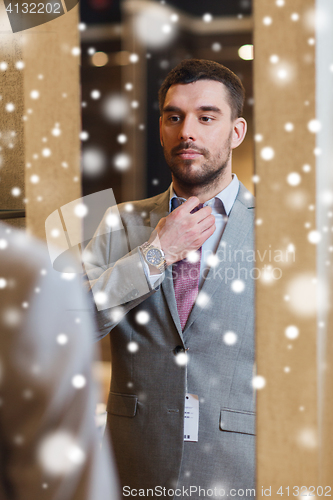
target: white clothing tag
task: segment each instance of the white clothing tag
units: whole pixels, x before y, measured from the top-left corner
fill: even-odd
[[[199,396],[191,394],[186,394],[185,399],[184,425],[184,441],[198,442],[199,417]]]

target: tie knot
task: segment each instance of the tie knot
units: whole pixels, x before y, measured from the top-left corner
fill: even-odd
[[[174,196],[171,200],[171,211],[172,211],[177,208],[185,202],[186,200],[183,198],[178,197]]]

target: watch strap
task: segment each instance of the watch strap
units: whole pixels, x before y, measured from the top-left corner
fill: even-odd
[[[163,259],[161,263],[155,266],[153,266],[160,270],[158,271],[164,272],[167,267],[167,265],[164,254],[163,250],[159,248],[154,246],[148,242],[145,242],[139,247],[148,265],[153,265],[147,261],[146,256],[149,250],[155,249],[159,251],[161,253],[162,259]]]

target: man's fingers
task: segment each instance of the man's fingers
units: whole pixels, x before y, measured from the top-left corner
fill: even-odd
[[[190,215],[191,216],[193,223],[200,223],[209,216],[212,212],[212,211],[211,207],[207,206]]]
[[[216,229],[215,222],[214,224],[210,226],[201,233],[201,236],[202,240],[201,245],[213,234]]]
[[[209,215],[200,221],[199,222],[198,224],[201,231],[202,232],[206,230],[208,228],[215,224],[215,216],[211,214]]]
[[[191,215],[193,223],[197,223],[199,222],[206,217],[212,212],[212,209],[208,206],[204,207],[199,210],[195,211],[192,215],[191,213],[193,209],[194,209],[198,206],[200,202],[198,198],[194,196],[193,196],[188,199],[188,200],[178,207],[172,212],[174,214],[180,211],[183,215],[187,214],[191,214]]]
[[[174,212],[180,210],[187,212],[185,213],[189,213],[196,207],[197,207],[200,202],[198,198],[194,196],[192,196],[185,202],[174,210]]]

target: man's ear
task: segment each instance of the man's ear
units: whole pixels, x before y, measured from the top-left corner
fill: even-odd
[[[163,143],[162,130],[162,117],[160,116],[159,122],[160,138],[160,142],[163,148],[164,145]]]
[[[241,117],[236,119],[233,123],[233,128],[231,142],[231,149],[234,149],[238,147],[243,141],[245,137],[247,129],[247,123],[245,119]]]

